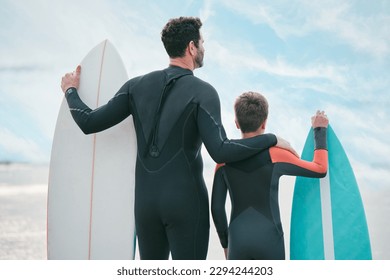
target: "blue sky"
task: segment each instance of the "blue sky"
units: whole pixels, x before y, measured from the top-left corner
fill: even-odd
[[[205,41],[205,63],[203,68],[195,71],[195,75],[209,82],[218,90],[221,99],[223,122],[230,138],[239,138],[240,134],[235,128],[232,108],[235,97],[246,90],[259,91],[266,96],[270,104],[268,130],[289,140],[297,151],[301,152],[310,124],[310,116],[318,109],[326,110],[335,131],[346,149],[359,182],[369,195],[378,195],[377,190],[388,189],[390,184],[390,113],[390,0],[317,1],[303,0],[238,1],[214,0],[194,1],[100,0],[96,1],[0,0],[0,161],[48,162],[57,115],[62,98],[60,79],[65,72],[72,71],[90,49],[105,39],[109,39],[117,48],[125,63],[130,77],[168,66],[168,59],[160,39],[161,29],[169,18],[185,15],[199,16],[204,24],[202,30]],[[206,168],[214,165],[206,155]]]

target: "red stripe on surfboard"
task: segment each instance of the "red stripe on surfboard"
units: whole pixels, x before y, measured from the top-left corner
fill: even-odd
[[[94,189],[95,167],[96,145],[96,134],[94,134],[93,139],[93,153],[91,179],[91,186],[90,207],[90,215],[89,236],[89,246],[88,259],[91,259],[91,254],[92,232],[93,210],[93,201]],[[107,43],[107,40],[105,40],[103,49],[102,54],[99,77],[97,94],[96,101],[96,108],[99,106],[100,92],[101,83],[103,66],[104,63],[105,51]]]

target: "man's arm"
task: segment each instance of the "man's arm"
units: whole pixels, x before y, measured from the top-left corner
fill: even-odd
[[[82,131],[86,134],[102,131],[119,123],[131,114],[129,106],[128,92],[125,84],[111,100],[106,104],[94,110],[88,107],[80,98],[77,91],[80,80],[81,67],[79,65],[74,72],[66,74],[62,79],[61,87],[64,93],[73,118]]]
[[[265,134],[245,139],[238,139],[232,140],[228,139],[221,121],[220,106],[219,98],[217,92],[212,88],[208,88],[206,96],[199,105],[198,110],[197,121],[200,134],[205,146],[213,160],[219,163],[237,161],[242,160],[277,144],[282,145],[282,148],[288,149],[296,155],[295,150],[291,148],[288,142],[271,134]]]

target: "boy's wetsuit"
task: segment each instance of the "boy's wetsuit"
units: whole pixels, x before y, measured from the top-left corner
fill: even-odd
[[[114,97],[105,105],[93,111],[81,101],[75,88],[71,88],[66,91],[66,97],[73,117],[84,133],[94,133],[112,127],[132,114],[136,130],[138,151],[136,167],[135,208],[136,229],[139,243],[140,257],[144,259],[167,259],[171,250],[172,259],[206,259],[209,236],[209,209],[208,196],[203,177],[203,164],[201,156],[201,147],[202,141],[215,162],[225,162],[243,159],[276,144],[276,137],[271,134],[245,140],[228,140],[221,122],[219,97],[214,87],[194,76],[192,71],[171,65],[169,68],[134,78],[125,83]]]
[[[310,177],[324,177],[327,171],[326,128],[314,128],[315,144],[314,158],[312,162],[300,160],[288,151],[273,147],[245,160],[227,164],[218,165],[215,175],[212,194],[212,213],[215,225],[223,248],[228,248],[228,259],[285,259],[285,253],[283,231],[279,212],[278,193],[279,178],[283,175],[292,175]],[[225,208],[227,189],[229,191],[232,207],[229,227],[228,227]]]

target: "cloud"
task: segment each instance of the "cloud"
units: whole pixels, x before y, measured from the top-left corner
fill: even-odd
[[[274,119],[270,127],[291,138],[293,143],[300,143],[306,134],[306,120],[310,115],[315,102],[328,107],[343,120],[342,125],[353,120],[354,115],[349,113],[357,103],[350,101],[373,103],[369,108],[380,107],[375,109],[376,116],[384,115],[381,120],[384,124],[388,117],[384,110],[386,101],[385,89],[388,84],[382,67],[377,69],[370,62],[359,64],[346,60],[339,63],[337,59],[306,54],[303,60],[294,60],[295,55],[311,50],[312,46],[299,47],[291,53],[286,52],[283,46],[271,55],[260,52],[255,38],[224,34],[222,23],[217,21],[219,15],[228,10],[238,17],[230,18],[235,24],[250,28],[260,24],[269,26],[289,46],[294,45],[288,41],[296,37],[304,37],[319,31],[327,41],[339,31],[334,29],[336,24],[345,25],[344,32],[355,32],[365,17],[352,14],[353,1],[350,5],[331,5],[284,1],[265,1],[260,4],[256,1],[225,1],[207,0],[200,4],[192,1],[174,11],[169,6],[141,1],[124,2],[96,1],[51,1],[39,0],[33,3],[28,1],[7,1],[0,12],[2,16],[0,34],[4,42],[1,46],[0,74],[1,88],[4,100],[13,100],[37,128],[37,133],[45,135],[46,139],[51,139],[54,131],[55,120],[62,97],[59,87],[59,81],[62,74],[73,69],[93,46],[106,38],[112,40],[122,57],[131,77],[164,67],[169,63],[159,37],[160,32],[167,19],[180,12],[199,14],[205,24],[204,30],[206,38],[206,59],[204,68],[196,71],[196,75],[212,83],[220,93],[228,134],[240,137],[234,127],[231,107],[235,97],[244,90],[257,90],[265,93],[273,105]],[[373,119],[363,109],[357,128],[369,131],[371,126],[377,136],[379,130]],[[362,37],[374,26],[386,19],[386,14],[380,13],[377,20],[370,16],[366,17],[367,29],[361,27]],[[367,78],[365,70],[368,63],[373,74]],[[386,27],[379,27],[381,35]],[[375,100],[381,100],[381,105],[375,104]],[[293,127],[303,127],[297,132]],[[374,99],[372,91],[378,93]],[[344,116],[337,112],[346,111]],[[16,111],[12,118],[18,117]],[[355,133],[351,127],[350,132]],[[342,36],[336,35],[341,40]]]
[[[7,129],[9,137],[2,139],[1,144],[13,153],[7,151],[7,156],[12,155],[17,159],[36,161],[42,158],[36,154],[43,143],[47,145],[41,153],[45,155],[47,161],[59,108],[63,95],[60,88],[60,81],[63,74],[72,70],[95,45],[108,38],[114,42],[123,58],[131,76],[147,72],[166,65],[168,61],[159,38],[160,26],[157,21],[165,20],[166,17],[153,16],[148,19],[143,16],[143,12],[139,9],[130,9],[114,5],[109,1],[58,1],[54,4],[50,1],[38,0],[34,2],[28,1],[8,1],[2,4],[2,8],[0,12],[0,37],[2,41],[0,48],[0,101],[0,116],[5,116],[0,122],[1,128]],[[25,149],[19,148],[17,153],[12,147],[4,144],[6,140],[16,139],[19,146],[26,145]],[[146,13],[149,7],[140,3]],[[30,145],[35,152],[28,153]],[[35,143],[35,148],[28,142]],[[131,4],[137,7],[137,2]],[[5,155],[1,153],[0,160]],[[160,11],[155,9],[155,14]]]
[[[212,6],[213,1],[211,0],[204,0],[203,2],[203,6],[201,10],[200,11],[199,16],[202,21],[203,24],[207,22],[209,18],[213,16],[215,13],[213,9],[213,4]]]
[[[390,40],[389,35],[390,17],[386,11],[389,8],[387,2],[382,2],[384,9],[369,15],[365,14],[361,15],[352,9],[359,5],[357,1],[342,2],[338,1],[317,2],[308,0],[294,1],[263,1],[260,3],[256,1],[251,1],[239,2],[230,0],[221,2],[230,10],[249,19],[254,24],[264,24],[270,27],[274,31],[277,36],[285,41],[292,37],[302,37],[311,35],[319,32],[326,33],[355,50],[380,58],[387,57],[390,52]],[[325,44],[332,44],[330,40]]]
[[[313,26],[313,30],[318,29],[333,34],[354,49],[358,51],[364,52],[380,58],[388,56],[390,51],[389,27],[390,23],[390,15],[381,13],[377,14],[360,16],[352,11],[352,6],[351,2],[340,3],[335,1],[332,5],[324,6],[322,2],[321,4],[306,0],[302,2],[309,7],[308,11],[313,15],[309,20],[309,23]]]
[[[232,0],[227,0],[220,3],[235,13],[245,17],[246,18],[256,25],[260,24],[264,24],[270,27],[279,37],[283,39],[289,36],[303,36],[307,31],[307,27],[305,23],[305,19],[301,9],[291,1],[264,1],[260,2],[256,1],[243,1],[239,2]],[[296,28],[298,24],[300,28]]]
[[[207,52],[214,54],[206,59],[215,63],[225,71],[229,71],[243,75],[248,72],[263,72],[269,75],[291,78],[295,79],[295,86],[301,85],[303,81],[314,80],[313,86],[325,81],[328,81],[332,84],[340,88],[344,88],[345,80],[345,74],[347,67],[320,61],[316,61],[302,65],[296,65],[292,64],[280,55],[273,59],[267,58],[261,55],[250,43],[238,42],[231,42],[223,45],[218,42],[209,42]],[[286,83],[291,83],[291,80],[285,80]]]

